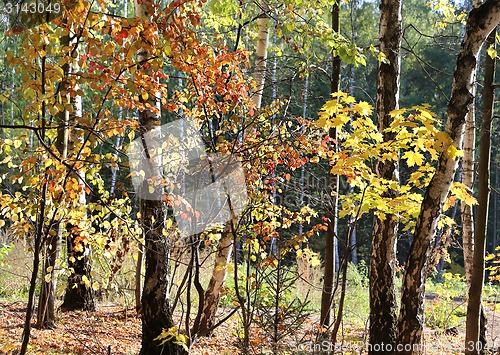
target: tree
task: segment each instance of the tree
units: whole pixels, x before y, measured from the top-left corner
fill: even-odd
[[[396,332],[397,310],[395,285],[396,259],[396,245],[398,226],[399,221],[397,215],[378,215],[374,216],[372,239],[372,249],[370,261],[370,344],[387,344],[394,347],[396,339]],[[396,133],[385,130],[390,126],[394,119],[390,112],[398,108],[400,67],[400,52],[402,36],[401,19],[402,0],[381,0],[380,5],[380,50],[387,59],[379,62],[377,81],[377,116],[378,130],[383,136],[384,142],[390,142],[394,140]],[[399,164],[397,159],[392,161],[378,161],[376,166],[377,174],[388,182],[393,181],[399,183]],[[382,196],[392,198],[396,197],[397,192],[388,186]],[[377,347],[371,346],[370,353],[377,353]]]
[[[323,286],[321,300],[321,304],[320,325],[326,328],[330,327],[331,310],[333,301],[335,266],[336,264],[335,255],[337,239],[338,214],[339,176],[336,174],[329,174],[330,179],[331,199],[326,207],[327,211],[326,216],[328,223],[325,239],[325,250],[324,271]],[[340,91],[341,57],[334,51],[332,51],[332,63],[330,81],[330,91],[332,94]],[[339,34],[340,29],[340,6],[338,0],[332,6],[331,15],[332,13],[332,30]],[[328,133],[330,139],[332,150],[336,150],[338,131],[336,127],[331,127]]]
[[[490,192],[491,139],[492,121],[493,117],[494,97],[495,61],[496,53],[494,49],[496,38],[496,31],[492,31],[488,37],[486,43],[488,50],[485,61],[485,70],[484,77],[482,118],[480,148],[479,170],[478,175],[479,185],[476,227],[474,237],[474,242],[473,263],[470,277],[466,327],[465,352],[468,355],[476,355],[483,352],[485,348],[485,339],[481,339],[481,328],[485,327],[486,320],[482,303],[482,293],[485,274],[485,249],[487,230]],[[489,51],[493,48],[493,52]]]
[[[43,271],[45,276],[42,281],[39,298],[37,314],[37,326],[42,328],[47,327],[53,327],[55,320],[55,297],[57,280],[56,263],[59,256],[63,224],[57,224],[49,233],[47,244],[45,247]],[[67,159],[68,141],[68,128],[67,111],[65,110],[57,113],[57,118],[60,125],[57,136],[56,148],[62,159]],[[70,41],[69,35],[61,37],[61,45],[69,47]],[[71,85],[66,78],[60,85],[61,89],[65,91]],[[69,71],[69,64],[65,63],[63,67],[64,74],[67,78]],[[68,53],[69,57],[71,57],[71,53]]]
[[[156,194],[163,195],[157,186],[152,185],[145,179],[141,189],[140,209],[141,217],[141,226],[143,231],[145,256],[145,268],[144,285],[142,297],[142,343],[140,355],[170,354],[169,355],[186,353],[182,345],[177,343],[177,337],[168,337],[164,343],[157,339],[164,330],[168,332],[174,329],[174,325],[169,298],[170,281],[169,276],[169,266],[170,250],[168,237],[164,235],[166,215],[166,206],[164,201],[156,199],[148,199],[147,197]],[[142,45],[137,54],[138,70],[135,77],[144,84],[141,102],[144,106],[139,112],[139,130],[141,137],[160,125],[159,104],[155,87],[155,81],[150,63],[152,46],[147,40],[154,26],[151,20],[154,16],[155,6],[151,1],[135,2],[135,13],[137,17],[143,20],[143,30],[144,38]],[[152,160],[148,146],[143,146],[153,176],[160,177],[162,176],[157,163]],[[150,188],[154,190],[151,195]],[[172,233],[171,229],[166,233]]]
[[[95,306],[93,294],[91,272],[92,252],[88,236],[87,219],[87,205],[85,187],[85,172],[83,166],[77,162],[85,144],[84,132],[79,126],[82,120],[83,112],[83,99],[79,92],[78,78],[71,78],[77,84],[71,85],[69,81],[63,82],[67,86],[63,89],[68,91],[68,99],[71,109],[67,112],[65,120],[68,132],[61,132],[67,135],[67,145],[67,155],[71,163],[69,174],[71,185],[76,192],[73,196],[74,212],[64,221],[63,228],[66,240],[68,264],[71,274],[68,278],[65,294],[61,309],[68,311],[73,310],[80,310],[95,311]],[[78,49],[81,33],[74,33],[73,41],[69,42],[69,36],[62,41],[73,47],[69,52],[71,60],[67,71],[76,76],[79,70],[78,59]]]
[[[473,102],[466,117],[466,123],[463,147],[464,155],[462,161],[462,182],[469,188],[471,192],[474,190],[474,175],[475,171],[474,162],[476,134],[475,115],[475,105]],[[462,235],[464,255],[464,266],[467,283],[470,288],[471,281],[471,273],[473,262],[474,238],[474,218],[472,205],[465,204],[461,204]],[[473,75],[472,93],[475,98],[477,88],[476,77],[477,67]],[[477,7],[481,4],[481,0],[473,0],[473,7]]]
[[[224,285],[227,272],[227,266],[231,258],[233,247],[237,237],[231,230],[229,222],[221,235],[215,256],[215,261],[211,278],[203,298],[203,309],[199,324],[193,329],[193,333],[198,333],[202,335],[209,335],[213,329],[216,318],[215,318],[222,290]],[[269,39],[269,16],[270,8],[268,2],[264,0],[259,3],[259,11],[257,39],[255,54],[255,65],[253,78],[256,86],[251,96],[253,104],[256,110],[260,109],[262,105],[262,99],[266,78],[267,54]],[[233,222],[234,227],[238,225],[237,220]],[[235,46],[234,51],[238,50]]]
[[[436,171],[426,190],[415,229],[409,257],[404,272],[401,308],[398,323],[398,354],[418,354],[422,352],[421,346],[423,331],[423,306],[427,268],[427,258],[429,254],[431,242],[435,234],[438,220],[442,207],[450,188],[457,165],[458,159],[457,153],[462,147],[466,116],[473,99],[472,90],[472,80],[479,50],[489,34],[497,25],[500,20],[500,0],[489,0],[470,12],[467,22],[465,35],[457,61],[452,88],[452,93],[448,107],[447,133],[449,137],[445,152],[440,155]]]

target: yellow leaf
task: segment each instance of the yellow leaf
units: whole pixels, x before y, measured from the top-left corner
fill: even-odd
[[[311,158],[310,161],[312,163],[318,163],[319,161],[319,156],[315,156]]]
[[[318,257],[317,256],[313,256],[310,261],[310,265],[314,267],[318,266],[320,265],[320,261]]]
[[[410,168],[411,167],[415,165],[420,166],[422,165],[424,157],[422,154],[414,151],[409,151],[405,152],[402,158],[407,160],[407,164]]]
[[[362,101],[358,103],[354,108],[356,111],[365,116],[367,116],[371,115],[373,107],[368,103],[363,101]]]
[[[91,282],[90,281],[85,274],[84,276],[83,274],[81,283],[85,285],[86,288],[89,288],[91,286]]]
[[[316,125],[321,128],[324,128],[326,126],[327,120],[327,115],[325,114],[320,114],[320,116],[318,120],[316,121]]]
[[[494,45],[491,45],[487,50],[488,55],[493,59],[495,59],[497,55],[497,51],[495,49]]]
[[[489,254],[485,256],[485,261],[490,261],[495,259],[495,254]]]
[[[458,150],[455,146],[451,145],[450,145],[447,151],[448,155],[449,153],[450,158],[455,159],[463,156],[463,152],[462,150]]]
[[[406,111],[406,109],[397,109],[392,111],[388,114],[393,117],[404,114]]]

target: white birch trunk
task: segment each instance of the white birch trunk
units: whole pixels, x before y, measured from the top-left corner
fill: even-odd
[[[423,308],[428,257],[432,240],[435,235],[438,220],[445,200],[448,194],[458,162],[457,156],[449,153],[462,148],[466,117],[473,101],[473,75],[477,62],[478,54],[489,33],[500,23],[500,0],[488,0],[483,5],[471,11],[467,24],[465,35],[457,61],[452,88],[452,93],[448,108],[448,118],[446,130],[451,140],[447,145],[448,150],[441,154],[436,171],[428,187],[423,200],[419,217],[417,221],[412,245],[404,274],[401,307],[398,326],[398,343],[401,347],[396,354],[420,354],[424,351],[421,346],[424,323]]]

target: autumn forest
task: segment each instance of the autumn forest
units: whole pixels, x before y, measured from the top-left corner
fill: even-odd
[[[138,354],[142,355],[213,354],[378,354],[401,355],[442,354],[500,354],[500,140],[496,99],[500,82],[496,73],[500,0],[89,0],[2,0],[0,12],[0,354]]]

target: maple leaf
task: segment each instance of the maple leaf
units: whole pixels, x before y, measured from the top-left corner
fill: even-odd
[[[373,108],[369,103],[362,101],[355,105],[353,109],[357,112],[364,116],[368,116],[371,115]]]
[[[424,158],[423,154],[413,151],[408,151],[404,153],[402,158],[407,160],[406,161],[408,166],[411,167],[417,165],[417,166],[421,166],[424,160]]]

